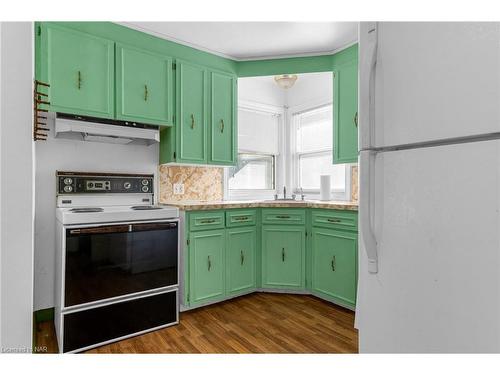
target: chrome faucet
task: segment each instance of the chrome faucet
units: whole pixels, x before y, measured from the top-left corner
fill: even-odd
[[[283,199],[286,199],[286,188],[284,185],[283,190]]]

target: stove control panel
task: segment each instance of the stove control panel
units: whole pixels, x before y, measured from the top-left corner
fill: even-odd
[[[153,193],[153,175],[131,175],[109,174],[98,174],[74,172],[57,172],[57,192],[59,195],[70,194],[121,193]]]

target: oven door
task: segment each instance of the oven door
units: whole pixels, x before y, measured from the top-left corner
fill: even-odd
[[[165,222],[153,222],[76,227],[67,228],[65,245],[64,307],[79,305],[144,292],[155,289],[178,285],[178,221],[167,221]]]

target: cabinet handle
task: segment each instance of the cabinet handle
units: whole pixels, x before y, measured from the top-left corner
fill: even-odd
[[[82,79],[81,76],[81,71],[78,71],[77,86],[80,91],[81,88]]]
[[[285,260],[285,248],[282,248],[282,262],[286,261]]]
[[[220,130],[222,134],[224,131],[224,121],[222,118],[220,121]]]
[[[207,223],[213,223],[217,220],[213,219],[208,219],[204,220],[199,221],[204,224]]]
[[[358,125],[358,112],[356,112],[354,118],[354,123],[357,129]]]
[[[242,216],[238,217],[235,217],[235,220],[240,221],[244,221],[248,220],[248,217],[246,216]]]
[[[148,87],[145,83],[144,88],[144,101],[147,101],[148,97]]]
[[[195,125],[195,119],[193,114],[191,114],[191,129],[194,129]]]
[[[208,259],[208,271],[212,270],[211,269],[211,265],[212,266],[210,257],[209,255],[207,261]]]
[[[336,259],[335,255],[334,255],[331,262],[331,267],[333,272],[335,272],[336,266]]]
[[[244,254],[242,249],[240,252],[241,265],[243,265],[244,261]]]
[[[334,219],[328,218],[327,220],[328,222],[337,223],[341,222],[341,219]]]
[[[276,217],[280,219],[288,219],[291,217],[288,215],[277,215]]]

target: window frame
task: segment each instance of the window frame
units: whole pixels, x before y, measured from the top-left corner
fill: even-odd
[[[229,189],[229,169],[224,167],[224,193],[224,200],[252,200],[273,199],[274,195],[283,187],[285,162],[284,157],[284,140],[285,108],[251,101],[238,100],[238,111],[241,109],[256,112],[274,115],[278,117],[278,154],[274,155],[274,166],[273,170],[274,176],[274,189]],[[266,153],[261,153],[250,150],[240,149],[238,147],[237,155],[242,154],[271,155]]]
[[[333,163],[333,139],[332,142],[332,147],[320,150],[308,151],[297,151],[297,135],[299,123],[299,115],[309,112],[319,110],[328,106],[332,107],[332,116],[335,116],[333,102],[330,101],[326,102],[310,103],[289,108],[288,111],[290,118],[290,132],[289,137],[290,151],[288,159],[290,175],[291,175],[292,190],[296,195],[303,193],[310,199],[319,198],[320,194],[320,189],[299,189],[300,178],[299,171],[299,161],[301,156],[308,155],[313,156],[330,155]],[[345,179],[344,183],[345,189],[331,189],[331,200],[350,200],[351,192],[351,168],[352,164],[345,164]]]

